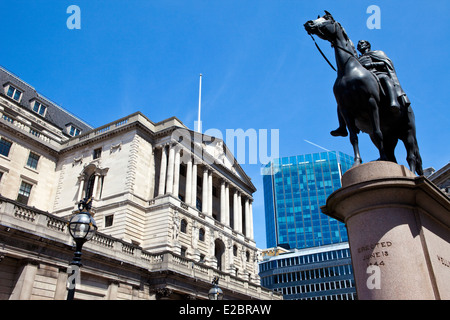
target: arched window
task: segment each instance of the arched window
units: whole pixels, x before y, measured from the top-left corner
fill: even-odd
[[[109,169],[110,168],[101,168],[96,165],[92,163],[84,167],[78,178],[78,193],[77,197],[79,201],[85,198],[93,198],[96,200],[100,200],[102,196],[102,193],[105,177]]]
[[[205,241],[205,230],[202,228],[200,228],[199,231],[199,240],[201,241]]]
[[[225,245],[222,240],[218,239],[216,239],[214,243],[215,247],[214,253],[215,257],[217,260],[217,267],[219,270],[223,270],[224,268],[225,263],[224,259]]]
[[[87,182],[86,189],[86,194],[85,192],[86,198],[91,198],[93,194],[94,185],[95,179],[95,174],[92,174],[89,178]]]
[[[188,232],[187,231],[187,221],[184,219],[182,219],[181,224],[180,231],[184,233]]]
[[[233,256],[235,256],[236,258],[237,254],[238,249],[236,245],[233,245]]]

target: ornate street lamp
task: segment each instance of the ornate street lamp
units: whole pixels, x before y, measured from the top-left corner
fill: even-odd
[[[81,251],[83,244],[87,241],[91,240],[97,230],[97,226],[89,211],[90,211],[92,204],[92,198],[86,199],[80,201],[78,205],[79,212],[71,218],[68,224],[69,232],[76,244],[76,250],[72,261],[70,264],[72,275],[69,276],[68,281],[68,291],[67,300],[73,300],[75,291],[75,283],[79,276],[79,268],[82,266],[81,261]]]
[[[209,290],[208,295],[209,300],[223,300],[223,291],[218,287],[219,277],[215,276],[212,281],[213,287]]]

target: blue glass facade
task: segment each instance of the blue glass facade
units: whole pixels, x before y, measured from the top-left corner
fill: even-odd
[[[284,253],[273,257],[269,257],[259,264],[261,281],[261,285],[272,290],[282,293],[285,300],[301,300],[305,299],[320,300],[355,300],[357,297],[350,255],[350,251],[347,243],[342,243],[312,248],[291,250],[289,253]]]
[[[325,204],[328,196],[334,191],[341,187],[341,175],[353,165],[353,157],[337,151],[325,152],[278,158],[266,165],[263,178],[266,226],[267,248],[288,244],[292,248],[306,248],[349,241],[344,224],[321,213],[320,207]]]

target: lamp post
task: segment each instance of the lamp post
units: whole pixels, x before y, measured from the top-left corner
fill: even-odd
[[[69,232],[76,244],[76,250],[72,261],[69,265],[72,274],[68,277],[68,291],[67,300],[73,300],[75,291],[75,285],[79,276],[79,268],[82,266],[81,261],[81,252],[83,244],[87,241],[91,240],[97,230],[97,226],[89,211],[90,211],[92,204],[92,198],[86,199],[80,201],[78,205],[79,212],[71,218],[68,224]]]
[[[212,281],[213,287],[209,290],[208,295],[209,300],[223,300],[223,291],[218,287],[219,277],[215,276]]]

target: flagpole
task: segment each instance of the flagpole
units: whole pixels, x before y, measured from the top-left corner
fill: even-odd
[[[197,132],[201,133],[201,92],[202,78],[202,74],[200,74],[199,87],[199,96],[198,113],[197,131]]]

